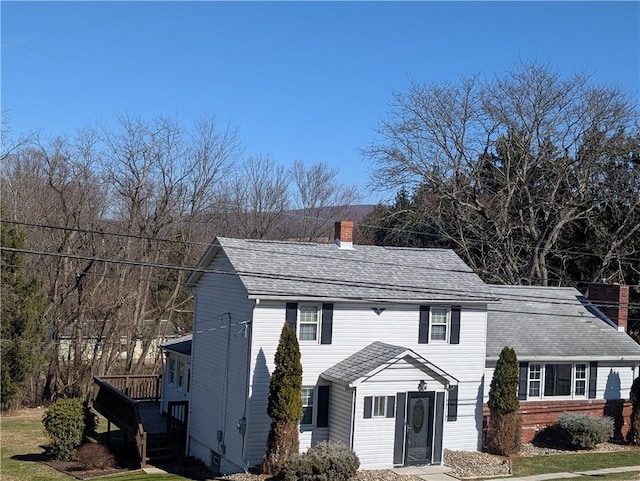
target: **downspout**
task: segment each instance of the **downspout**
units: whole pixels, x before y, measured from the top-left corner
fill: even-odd
[[[247,354],[246,365],[244,406],[243,413],[243,418],[240,420],[241,424],[238,428],[241,430],[242,442],[242,452],[243,468],[246,473],[248,473],[248,462],[246,450],[246,440],[247,418],[247,410],[250,387],[251,364],[252,354],[252,321],[248,320],[245,324],[245,339],[247,339]],[[256,305],[258,304],[259,300],[256,300]]]
[[[350,432],[350,449],[354,451],[354,435],[355,430],[356,408],[356,393],[357,389],[358,388],[354,387],[352,393],[352,414]]]

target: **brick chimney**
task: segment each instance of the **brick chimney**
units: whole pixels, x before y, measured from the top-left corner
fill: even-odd
[[[593,283],[588,285],[586,298],[618,326],[618,330],[622,332],[627,332],[629,297],[629,286],[616,284],[599,284]]]
[[[353,221],[344,220],[335,223],[335,242],[340,249],[353,249]]]

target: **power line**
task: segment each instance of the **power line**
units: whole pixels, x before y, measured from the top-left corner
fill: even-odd
[[[431,295],[473,295],[482,296],[479,300],[487,301],[492,295],[497,298],[535,302],[539,302],[547,304],[570,305],[576,305],[573,301],[552,300],[545,296],[523,295],[514,296],[503,293],[499,294],[491,291],[491,285],[487,285],[487,290],[477,291],[467,289],[421,288],[412,285],[343,280],[315,276],[309,277],[298,275],[283,275],[253,271],[226,270],[180,266],[127,260],[102,258],[60,253],[56,253],[1,247],[2,250],[38,255],[60,257],[101,262],[108,262],[127,265],[165,269],[172,269],[182,271],[244,276],[257,278],[289,281],[365,288]],[[473,274],[470,270],[461,270],[434,268],[432,270]],[[299,295],[298,292],[279,291],[279,295]],[[237,249],[253,250],[262,253],[269,251],[247,248],[233,247]],[[393,266],[398,267],[398,263],[376,263],[389,267]],[[415,266],[402,265],[401,267],[421,269]],[[314,256],[323,259],[330,259],[326,256]],[[301,254],[287,253],[291,255],[303,256]],[[284,254],[281,252],[271,251],[273,253]],[[311,257],[305,254],[305,258]],[[635,304],[629,305],[635,307]]]

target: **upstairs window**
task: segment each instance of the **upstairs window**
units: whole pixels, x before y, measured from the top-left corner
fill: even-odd
[[[301,305],[299,308],[299,312],[298,333],[300,341],[318,341],[319,315],[319,306],[315,305]]]
[[[170,385],[174,385],[175,381],[176,367],[175,365],[176,363],[175,359],[171,358],[169,358],[169,383]]]
[[[184,376],[184,365],[182,362],[178,362],[177,381],[177,386],[180,390],[183,386]]]
[[[447,342],[449,327],[449,308],[431,307],[431,319],[430,342]]]

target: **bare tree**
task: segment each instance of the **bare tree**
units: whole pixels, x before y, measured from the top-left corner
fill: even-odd
[[[414,192],[414,229],[427,231],[435,243],[444,243],[455,248],[469,264],[488,280],[498,282],[547,284],[550,279],[567,280],[561,267],[570,257],[559,249],[562,236],[581,221],[589,219],[604,193],[600,183],[610,165],[602,156],[615,137],[637,138],[637,113],[627,95],[619,89],[591,85],[587,76],[580,75],[564,78],[546,66],[534,63],[517,66],[505,75],[483,83],[478,77],[463,78],[458,84],[413,84],[406,93],[397,93],[391,116],[379,129],[381,138],[365,151],[377,169],[374,180],[379,187],[401,187]],[[633,226],[627,225],[607,239],[613,257],[623,254],[616,246],[633,234]],[[624,204],[637,214],[637,184]]]
[[[347,218],[348,212],[352,205],[360,202],[361,197],[356,186],[347,186],[338,180],[338,170],[323,162],[307,165],[302,160],[296,160],[290,169],[289,174],[292,180],[293,190],[292,194],[293,202],[292,207],[298,211],[288,224],[289,228],[288,236],[307,241],[315,241],[332,236],[333,221]]]

